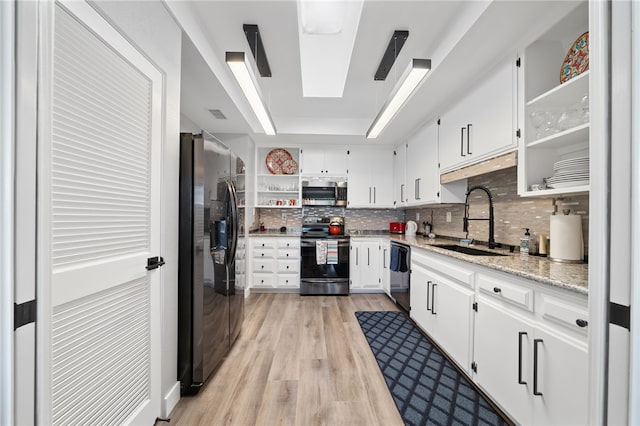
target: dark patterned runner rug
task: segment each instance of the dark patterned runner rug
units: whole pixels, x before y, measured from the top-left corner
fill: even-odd
[[[370,312],[360,311],[355,314],[381,370],[397,407],[405,423],[410,425],[508,425],[481,394],[477,392],[469,382],[416,327],[413,323],[400,312]]]

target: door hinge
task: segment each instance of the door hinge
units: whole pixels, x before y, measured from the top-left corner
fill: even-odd
[[[517,129],[516,134],[517,138],[520,138],[521,136],[521,130],[519,129]]]
[[[516,62],[516,66],[519,67],[521,67],[521,58],[517,58]]]
[[[164,265],[165,263],[164,259],[161,257],[155,256],[157,257],[151,257],[147,259],[147,264],[146,269],[149,270],[154,270]]]
[[[19,328],[25,325],[36,322],[37,308],[37,304],[36,299],[19,304],[14,303],[14,331]]]
[[[477,365],[475,361],[473,362],[472,362],[471,366],[471,370],[476,373],[477,373]]]
[[[630,331],[630,306],[621,305],[610,301],[609,308],[609,323],[617,325],[621,327],[625,328]]]
[[[472,306],[472,309],[476,312],[478,312],[478,303],[476,302],[474,302]]]

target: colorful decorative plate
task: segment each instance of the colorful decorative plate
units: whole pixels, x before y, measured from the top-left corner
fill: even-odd
[[[290,160],[285,160],[282,165],[282,170],[284,174],[291,175],[296,174],[298,170],[298,165],[296,161],[292,159]]]
[[[575,41],[569,50],[562,64],[560,72],[560,82],[561,84],[589,69],[589,51],[588,46],[589,32],[585,32]]]
[[[266,166],[270,173],[279,175],[284,173],[283,168],[282,168],[285,161],[292,160],[292,156],[287,150],[278,148],[272,150],[267,154],[266,159]]]

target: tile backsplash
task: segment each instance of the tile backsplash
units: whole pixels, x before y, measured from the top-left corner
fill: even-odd
[[[585,242],[585,255],[588,251],[589,196],[585,194],[563,196],[555,199],[555,208],[553,198],[522,198],[517,196],[517,169],[514,167],[474,177],[469,179],[469,187],[479,185],[487,187],[492,194],[494,203],[494,230],[496,242],[517,246],[525,232],[524,228],[530,228],[531,242],[537,242],[540,233],[549,234],[550,218],[554,211],[561,215],[564,209],[570,209],[572,214],[582,215],[583,229],[583,238]],[[465,237],[463,230],[464,204],[446,205],[407,210],[405,219],[417,221],[420,231],[424,230],[422,222],[429,221],[433,211],[433,232],[439,235],[461,238]],[[475,218],[489,218],[487,195],[481,191],[473,191],[469,201],[469,216]],[[481,241],[488,241],[488,223],[484,221],[470,221],[469,226],[469,237]],[[447,212],[451,212],[451,222],[446,222]],[[417,211],[420,213],[420,220],[415,220]]]
[[[469,186],[482,185],[490,189],[494,200],[495,238],[497,242],[517,246],[525,228],[529,228],[532,242],[537,242],[540,233],[549,234],[550,217],[555,210],[561,215],[563,209],[570,209],[572,213],[581,215],[583,223],[583,235],[585,243],[585,255],[588,251],[589,194],[570,195],[555,198],[522,198],[517,196],[517,169],[514,167],[474,177],[469,179]],[[300,231],[303,215],[328,216],[345,216],[346,230],[388,230],[388,222],[413,220],[418,223],[420,232],[424,229],[423,222],[430,221],[433,213],[433,232],[438,235],[459,238],[465,238],[463,230],[464,204],[450,204],[404,210],[384,209],[350,209],[326,207],[306,207],[302,209],[257,209],[255,227],[262,221],[267,229],[277,229],[284,226],[293,231]],[[482,191],[474,191],[469,201],[469,211],[470,217],[488,218],[488,199]],[[484,221],[472,221],[469,225],[469,237],[479,241],[488,241],[488,223]],[[447,213],[451,213],[451,222],[446,221]],[[416,221],[416,215],[419,211],[420,219]]]

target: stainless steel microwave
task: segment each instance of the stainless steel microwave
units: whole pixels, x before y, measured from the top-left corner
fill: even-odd
[[[347,206],[347,180],[331,180],[317,179],[315,180],[306,180],[302,182],[302,204],[308,206]]]

